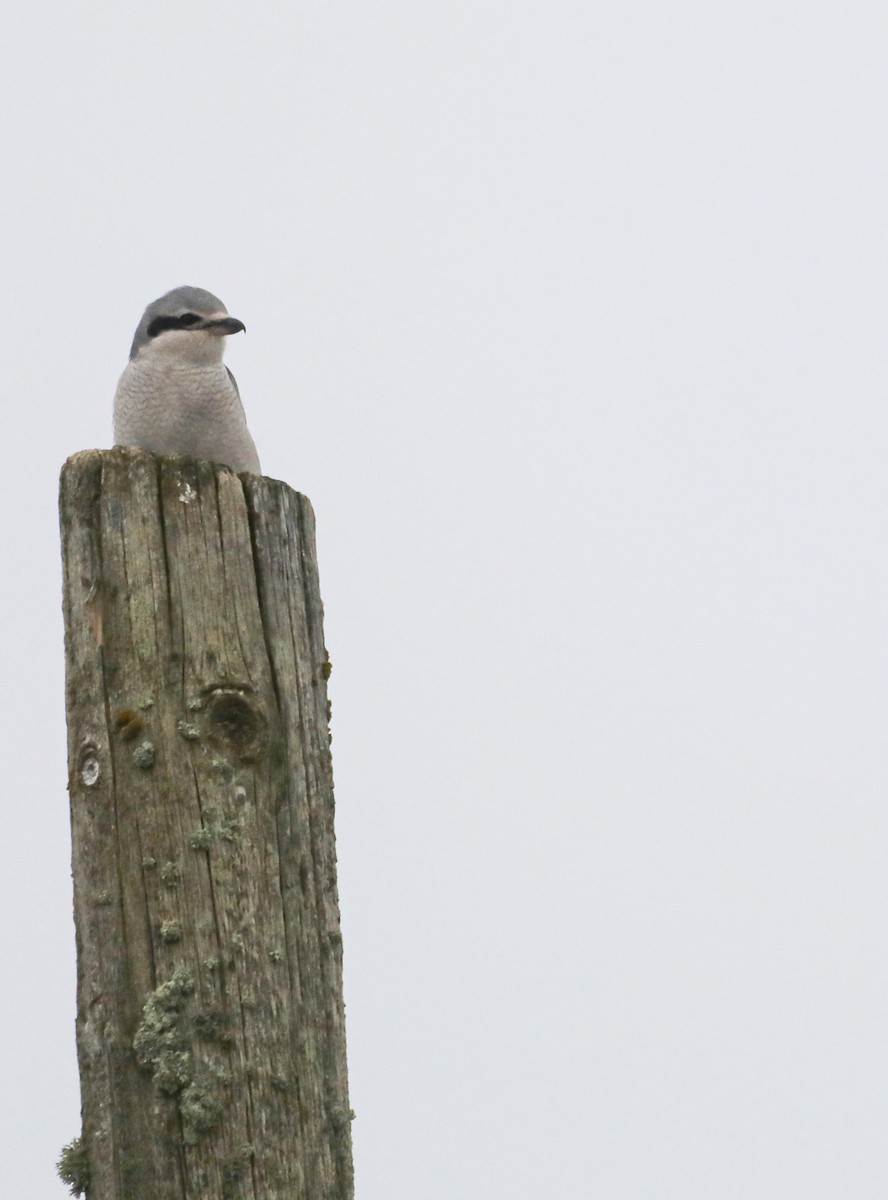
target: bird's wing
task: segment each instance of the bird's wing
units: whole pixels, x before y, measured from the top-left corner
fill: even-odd
[[[235,378],[229,367],[225,367],[240,408],[243,422],[243,437],[246,443],[245,451],[249,464],[246,469],[257,475],[261,475],[261,467],[255,445],[246,423],[246,418],[237,383]]]
[[[241,411],[245,418],[245,414],[240,396],[239,389],[235,377],[230,369],[226,365],[225,367],[241,408]]]

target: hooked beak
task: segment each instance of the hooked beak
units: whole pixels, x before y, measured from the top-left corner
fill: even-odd
[[[209,319],[196,326],[191,327],[201,329],[217,336],[224,336],[236,333],[241,331],[245,331],[245,326],[240,320],[230,317]]]

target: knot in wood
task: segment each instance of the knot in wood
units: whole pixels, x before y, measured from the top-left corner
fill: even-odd
[[[265,749],[267,722],[261,707],[256,700],[239,689],[229,688],[216,688],[207,697],[205,715],[206,725],[209,735],[218,743],[242,760],[251,761],[259,757]]]
[[[79,756],[79,772],[81,781],[85,787],[91,788],[95,786],[99,780],[101,771],[97,747],[91,742],[87,742],[81,748]]]

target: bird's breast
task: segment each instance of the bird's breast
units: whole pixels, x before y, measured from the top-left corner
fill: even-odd
[[[227,463],[239,470],[258,470],[258,464],[237,391],[226,368],[220,364],[196,365],[173,361],[154,360],[140,356],[130,362],[120,379],[115,399],[114,420],[115,441],[121,444],[135,445],[159,454],[180,454]]]

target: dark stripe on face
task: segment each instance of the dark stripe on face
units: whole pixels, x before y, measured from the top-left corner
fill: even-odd
[[[151,321],[147,329],[148,338],[153,338],[162,332],[168,330],[176,330],[191,327],[200,321],[199,317],[191,313],[186,313],[179,316],[158,316]]]

